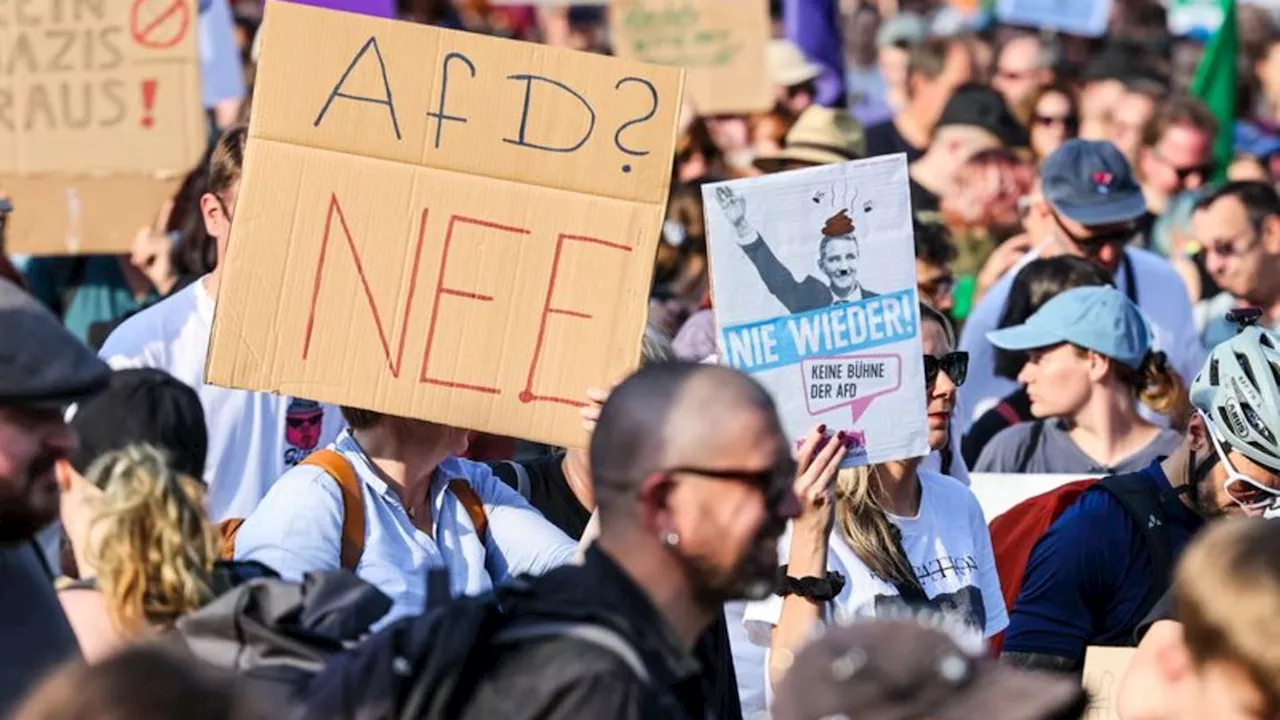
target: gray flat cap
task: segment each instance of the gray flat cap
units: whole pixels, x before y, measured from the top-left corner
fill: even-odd
[[[53,314],[25,291],[7,280],[0,279],[0,406],[29,405],[59,405],[75,401],[105,388],[110,376],[110,368],[97,358],[91,350],[64,328]]]

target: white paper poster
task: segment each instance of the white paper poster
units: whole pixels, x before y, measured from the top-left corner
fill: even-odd
[[[787,434],[798,443],[818,424],[853,433],[854,444],[845,465],[861,465],[928,454],[925,387],[915,282],[914,249],[906,157],[902,154],[708,185],[703,188],[721,362],[751,375],[773,394]]]

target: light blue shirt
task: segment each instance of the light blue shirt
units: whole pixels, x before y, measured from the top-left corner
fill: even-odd
[[[404,617],[421,614],[426,606],[428,569],[447,568],[452,597],[482,594],[510,577],[527,573],[538,575],[573,560],[578,546],[482,464],[451,456],[441,463],[430,487],[435,539],[414,526],[395,492],[383,481],[348,429],[329,447],[345,456],[362,482],[366,529],[364,550],[355,573],[391,597],[394,606],[378,627]],[[235,543],[236,559],[258,561],[276,570],[285,580],[300,581],[306,572],[339,570],[343,509],[339,483],[317,467],[301,464],[282,475],[238,531]],[[450,481],[461,478],[470,483],[483,503],[488,522],[487,539],[482,543],[464,506],[447,487]]]

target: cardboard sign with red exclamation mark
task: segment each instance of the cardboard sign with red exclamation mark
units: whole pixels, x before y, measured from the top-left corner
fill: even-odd
[[[142,80],[141,88],[143,111],[141,122],[142,127],[149,129],[153,127],[155,123],[153,113],[157,88],[157,81],[153,79]]]

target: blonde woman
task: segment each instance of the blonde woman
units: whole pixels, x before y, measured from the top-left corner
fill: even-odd
[[[900,616],[924,608],[955,616],[985,638],[1000,632],[1008,623],[983,512],[971,491],[954,478],[920,468],[921,457],[840,472],[834,488],[799,494],[802,509],[780,540],[779,553],[788,580],[780,584],[782,594],[749,604],[743,620],[752,641],[767,648],[766,670],[770,685],[776,683],[789,666],[792,652],[809,639],[821,623],[855,618]],[[954,336],[949,321],[931,307],[920,306],[927,392],[928,439],[933,450],[947,446],[956,391],[967,373],[967,354],[954,351]],[[790,579],[818,578],[817,582],[795,582]]]
[[[77,561],[80,580],[64,585],[58,595],[87,661],[95,662],[111,655],[128,644],[171,626],[178,618],[213,599],[210,576],[219,552],[218,536],[205,515],[203,486],[199,481],[174,469],[164,454],[148,445],[137,445],[101,456],[84,476],[72,475],[63,497],[65,528]]]

